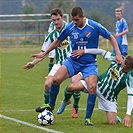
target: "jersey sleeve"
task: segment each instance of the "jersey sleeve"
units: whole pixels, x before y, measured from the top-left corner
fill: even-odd
[[[54,40],[51,40],[52,33],[53,32],[49,33],[44,42],[42,46],[42,50],[41,48],[42,52],[43,52],[47,50],[47,49],[53,41]]]
[[[99,31],[99,35],[100,35],[105,38],[108,39],[111,35],[111,33],[103,26],[99,23],[97,24],[98,26]]]
[[[125,19],[123,19],[123,26],[124,30],[128,29],[128,25]]]
[[[129,76],[126,80],[126,85],[128,97],[127,104],[127,109],[126,114],[131,115],[131,113],[133,109],[133,70],[129,72],[128,71],[128,76]]]

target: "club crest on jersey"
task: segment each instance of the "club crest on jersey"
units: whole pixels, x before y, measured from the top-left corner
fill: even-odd
[[[68,47],[69,43],[67,40],[65,40],[57,47],[60,48],[62,50]]]
[[[92,32],[86,32],[86,37],[89,37],[91,33]]]
[[[110,72],[110,76],[113,80],[117,81],[118,80],[120,75],[119,76],[119,72],[115,69],[111,69]]]

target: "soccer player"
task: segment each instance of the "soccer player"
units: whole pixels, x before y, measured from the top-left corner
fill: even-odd
[[[83,10],[79,7],[74,7],[72,10],[71,14],[72,18],[73,21],[67,25],[65,29],[61,32],[60,36],[52,43],[44,53],[40,54],[33,54],[32,57],[39,58],[45,58],[48,53],[55,48],[60,45],[60,44],[65,38],[69,36],[70,38],[71,43],[70,44],[72,48],[72,52],[79,49],[98,48],[98,44],[99,38],[100,35],[109,40],[114,48],[116,52],[116,57],[117,63],[121,63],[122,60],[120,52],[117,43],[115,39],[107,29],[100,24],[92,20],[88,19],[84,17]],[[73,76],[79,72],[82,72],[83,76],[83,78],[86,82],[90,93],[88,94],[87,105],[88,114],[89,114],[85,119],[88,123],[88,125],[92,125],[91,118],[92,113],[94,108],[96,96],[97,76],[98,75],[96,61],[96,55],[88,54],[83,54],[80,58],[70,56],[67,59],[58,70],[54,76],[50,89],[50,99],[49,104],[45,106],[45,109],[53,110],[55,105],[56,99],[59,92],[59,85],[66,79]]]
[[[52,69],[49,73],[47,78],[46,79],[44,86],[44,103],[43,105],[36,108],[37,113],[38,112],[41,112],[45,109],[42,107],[49,103],[49,93],[50,85],[56,72],[62,64],[62,63],[70,53],[70,51],[69,38],[66,38],[56,49],[55,47],[56,62],[52,68]],[[55,8],[51,10],[51,18],[53,23],[55,27],[55,29],[50,32],[44,42],[42,48],[42,52],[40,52],[40,54],[46,51],[48,45],[50,45],[59,35],[61,31],[65,28],[68,23],[64,21],[64,19],[63,14],[61,10],[57,8]],[[78,105],[80,97],[81,92],[75,92],[73,93],[74,101],[72,112],[73,112],[72,115],[73,118],[77,118],[78,116]],[[43,58],[35,58],[32,62],[28,62],[23,68],[25,69],[29,69],[35,66],[38,62],[42,61]],[[68,101],[66,104],[66,105],[70,103],[72,101]]]
[[[128,48],[127,35],[128,31],[129,33],[128,26],[128,25],[126,21],[122,16],[122,9],[118,8],[116,9],[115,10],[115,15],[117,19],[116,26],[116,34],[113,36],[116,38],[118,45],[119,48],[122,55],[126,56],[128,53]],[[116,54],[115,53],[114,49],[113,48],[112,53]]]
[[[115,124],[121,121],[120,117],[117,116],[117,99],[118,95],[122,89],[123,90],[126,86],[127,90],[128,97],[127,104],[127,108],[126,115],[123,120],[123,124],[124,122],[125,126],[130,127],[131,125],[131,113],[133,109],[133,56],[126,56],[122,62],[121,65],[116,63],[116,58],[114,54],[111,54],[111,53],[101,49],[88,49],[84,50],[77,51],[72,55],[75,56],[83,56],[81,55],[85,53],[94,54],[98,54],[102,55],[105,59],[109,60],[111,63],[107,70],[102,74],[99,76],[98,77],[97,91],[98,101],[98,108],[106,112],[107,119],[109,124]],[[87,93],[89,93],[86,82],[83,80],[80,80],[81,79],[82,79],[82,74],[80,73],[74,76],[73,77],[73,83],[69,85],[65,92],[69,92],[65,94],[66,98],[65,96],[66,103],[69,100],[70,96],[70,94],[68,93],[75,91],[83,91]],[[88,110],[86,110],[86,115],[88,115]],[[77,82],[78,79],[80,82]],[[65,108],[66,107],[64,107],[63,112]],[[85,124],[87,125],[87,121]]]

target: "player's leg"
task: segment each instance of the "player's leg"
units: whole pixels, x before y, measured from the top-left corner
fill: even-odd
[[[36,112],[42,112],[45,108],[45,107],[49,102],[49,94],[50,86],[52,82],[54,76],[57,71],[60,67],[62,65],[57,64],[54,64],[53,68],[52,66],[52,69],[48,75],[48,76],[44,84],[44,103],[40,106],[36,108]]]
[[[69,74],[67,69],[65,65],[62,65],[59,69],[54,76],[52,83],[50,87],[50,98],[49,105],[52,107],[56,106],[55,105],[56,99],[59,92],[59,86],[63,81],[69,77]]]
[[[85,77],[84,79],[87,85],[89,93],[88,96],[87,103],[86,112],[85,121],[85,125],[92,126],[93,126],[93,123],[91,121],[91,117],[94,109],[96,97],[96,93],[97,81],[97,75],[98,75],[97,71],[97,67],[94,63],[94,65],[87,68],[86,67],[84,71],[83,69],[83,77]],[[86,76],[86,72],[88,72],[87,75],[87,77]]]
[[[84,87],[80,81],[80,79],[78,82],[74,82],[69,85],[69,86],[65,88],[64,93],[64,99],[61,104],[57,112],[57,114],[61,114],[64,110],[67,104],[67,103],[70,99],[74,92],[75,91],[79,91],[77,92],[85,90],[84,89]]]
[[[81,92],[74,92],[73,95],[74,101],[72,111],[72,116],[73,118],[77,118],[78,116],[79,103]],[[71,81],[72,83],[80,81],[82,78],[82,73],[78,73],[78,74],[73,76],[71,79]]]
[[[48,76],[44,84],[44,102],[40,107],[39,105],[36,109],[36,112],[40,112],[44,111],[45,107],[45,105],[49,103],[49,95],[50,85],[53,79],[53,76]]]
[[[118,115],[117,117],[117,103],[115,102],[110,101],[105,98],[99,90],[97,87],[98,104],[98,108],[101,110],[105,111],[106,113],[107,120],[109,124],[114,125],[112,124],[116,124],[123,121],[122,120]]]
[[[77,118],[79,113],[79,103],[81,92],[74,92],[73,95],[74,101],[72,111],[72,116],[73,118]]]

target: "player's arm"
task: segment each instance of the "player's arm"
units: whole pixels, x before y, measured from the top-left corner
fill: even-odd
[[[116,39],[112,36],[114,35],[110,35],[110,37],[108,39],[115,50],[116,54],[116,62],[119,64],[123,63],[122,62],[122,57],[119,49],[118,46]]]
[[[115,39],[116,38],[123,35],[127,34],[129,31],[130,30],[126,29],[120,33],[114,35]]]
[[[131,125],[131,114],[133,110],[133,89],[132,84],[132,83],[130,83],[130,87],[128,84],[126,88],[127,88],[128,97],[127,102],[127,109],[126,114],[123,120],[123,124],[128,127],[132,126]],[[131,79],[132,80],[128,79],[129,80],[132,82],[133,78],[132,76],[130,77]]]
[[[60,40],[56,39],[56,41],[55,39],[47,49],[46,51],[40,54],[32,54],[32,56],[30,57],[37,58],[45,58],[47,54],[58,46],[61,42]]]
[[[28,62],[27,64],[22,67],[27,70],[32,68],[38,63],[44,59],[42,58],[35,58],[32,62]],[[45,52],[43,52],[38,53],[41,54]]]

